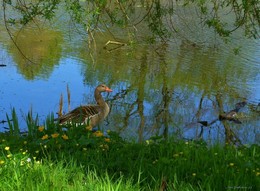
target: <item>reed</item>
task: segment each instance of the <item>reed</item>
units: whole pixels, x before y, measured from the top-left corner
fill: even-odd
[[[68,84],[67,85],[67,92],[68,106],[68,112],[70,112],[71,98],[70,90]]]
[[[12,135],[16,136],[20,135],[20,131],[18,123],[18,119],[15,108],[12,108],[12,110],[11,119],[7,113],[6,116],[9,128],[10,135]]]
[[[38,115],[37,113],[35,118],[33,118],[33,114],[32,107],[31,109],[28,113],[26,118],[26,122],[28,131],[28,135],[31,136],[35,136],[37,133],[38,128],[37,127],[39,126],[39,122]]]
[[[60,118],[63,114],[63,94],[61,94],[59,102],[59,108],[58,115]]]

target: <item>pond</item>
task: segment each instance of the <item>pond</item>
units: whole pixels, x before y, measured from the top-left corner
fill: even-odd
[[[104,83],[114,90],[111,94],[103,94],[112,109],[109,116],[98,128],[104,131],[111,130],[119,132],[122,137],[140,142],[148,139],[152,136],[174,136],[185,139],[203,139],[209,143],[223,142],[229,139],[247,144],[260,143],[260,136],[260,40],[250,40],[243,38],[237,34],[229,43],[225,43],[212,37],[212,32],[208,29],[198,30],[193,26],[192,13],[189,11],[190,33],[191,39],[196,38],[198,42],[206,41],[207,43],[193,43],[179,36],[170,38],[165,41],[157,40],[151,44],[149,33],[147,28],[140,26],[136,29],[138,34],[133,42],[129,41],[131,34],[128,29],[113,28],[109,31],[104,30],[95,33],[95,44],[89,47],[87,33],[83,33],[80,27],[70,24],[66,15],[60,16],[55,22],[47,24],[40,21],[28,25],[22,28],[12,28],[12,33],[19,48],[23,54],[19,51],[9,37],[1,18],[0,53],[0,113],[0,131],[5,131],[9,124],[3,122],[6,118],[6,114],[11,115],[12,107],[16,109],[22,131],[26,131],[26,114],[31,110],[34,116],[39,115],[39,125],[44,124],[46,117],[52,113],[56,114],[59,109],[60,96],[63,95],[64,101],[64,113],[80,105],[94,103],[93,91],[99,83]],[[235,120],[219,120],[219,116],[235,109],[235,105],[242,102],[247,104],[240,108]],[[70,104],[67,96],[67,87],[71,95]],[[234,51],[237,47],[241,48],[238,54]],[[187,15],[182,9],[181,14]],[[1,9],[0,16],[4,17]],[[120,45],[112,42],[117,41]]]

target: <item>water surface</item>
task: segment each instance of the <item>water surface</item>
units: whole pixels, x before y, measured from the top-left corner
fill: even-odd
[[[67,85],[71,93],[70,109],[86,103],[94,103],[93,92],[98,83],[104,83],[114,90],[111,94],[103,94],[111,107],[111,112],[106,121],[99,126],[102,130],[113,130],[117,131],[126,138],[142,141],[156,135],[168,136],[173,135],[179,138],[192,139],[202,138],[208,142],[225,141],[230,132],[234,132],[243,143],[259,143],[260,109],[257,105],[260,101],[260,41],[235,38],[228,44],[221,42],[211,42],[211,36],[206,29],[204,38],[198,34],[200,39],[208,40],[206,44],[193,44],[178,37],[170,39],[166,42],[158,40],[152,44],[143,39],[149,38],[150,33],[146,35],[146,28],[139,27],[140,35],[134,43],[128,43],[127,31],[112,27],[113,37],[110,32],[103,31],[95,34],[96,45],[88,47],[86,33],[84,38],[77,31],[69,30],[70,26],[64,26],[58,21],[51,25],[45,25],[39,21],[41,27],[32,24],[20,29],[13,29],[16,42],[24,54],[19,52],[10,39],[2,23],[0,27],[0,65],[5,63],[6,67],[0,67],[0,120],[6,120],[6,113],[10,115],[12,106],[17,111],[21,128],[26,131],[25,117],[28,111],[32,110],[34,115],[38,114],[40,120],[39,125],[43,124],[48,114],[58,112],[60,95],[64,95],[64,112],[68,112]],[[217,121],[211,125],[202,128],[198,121],[212,122],[222,113],[227,112],[235,108],[235,103],[246,101],[247,105],[239,111],[240,125],[232,121]],[[112,40],[128,44],[119,48],[115,44],[105,45],[109,40]],[[234,47],[241,47],[239,55],[234,53]],[[1,132],[7,126],[7,122],[0,124]]]

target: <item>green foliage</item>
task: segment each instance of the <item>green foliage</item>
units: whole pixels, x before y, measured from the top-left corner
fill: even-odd
[[[149,2],[123,1],[109,1],[103,0],[95,1],[85,0],[87,1],[66,0],[65,3],[59,0],[53,0],[43,1],[39,0],[28,3],[14,0],[10,0],[3,3],[4,11],[9,5],[21,15],[21,18],[8,17],[8,22],[11,24],[19,23],[25,25],[37,18],[42,18],[48,20],[52,20],[54,17],[59,6],[65,6],[67,11],[74,22],[84,27],[87,31],[95,29],[105,23],[103,29],[115,25],[122,28],[131,27],[134,29],[141,23],[149,28],[152,33],[154,38],[158,37],[166,39],[173,35],[178,34],[178,28],[173,18],[178,16],[175,10],[177,10],[179,5],[185,7],[192,6],[196,8],[200,14],[201,20],[207,25],[212,28],[222,37],[228,37],[235,31],[240,28],[244,29],[245,36],[253,38],[259,38],[260,12],[260,1],[255,0],[249,1],[245,1],[221,0],[217,1],[213,0],[201,0],[197,1],[193,0],[173,1],[166,2],[157,0]],[[228,26],[225,19],[228,14],[235,18],[233,20]],[[141,19],[136,20],[136,13],[141,6],[142,8],[140,14]],[[185,22],[185,19],[181,18],[179,22]]]
[[[43,19],[50,20],[55,16],[55,11],[58,7],[58,5],[62,2],[59,0],[48,0],[42,1],[42,0],[29,3],[26,4],[25,2],[17,1],[13,1],[9,0],[11,1],[4,1],[3,5],[6,6],[5,4],[11,5],[15,10],[19,12],[22,17],[18,20],[20,24],[25,25],[32,21],[37,17],[42,17]],[[9,21],[10,23],[14,24],[16,19],[12,18],[10,18]]]
[[[236,148],[228,145],[216,145],[209,147],[202,141],[184,141],[171,138],[167,141],[159,137],[155,137],[143,143],[138,143],[125,141],[115,132],[108,131],[106,136],[100,131],[93,132],[89,130],[84,126],[77,126],[74,124],[67,126],[60,126],[55,123],[53,114],[47,118],[45,125],[39,127],[34,123],[29,123],[35,131],[31,135],[25,136],[11,136],[11,133],[0,133],[0,174],[2,178],[0,185],[2,190],[12,189],[19,190],[23,189],[44,190],[93,190],[94,187],[100,190],[158,190],[164,181],[167,185],[168,190],[226,190],[239,186],[253,189],[254,190],[259,183],[260,169],[259,170],[260,148],[257,144],[247,147]]]

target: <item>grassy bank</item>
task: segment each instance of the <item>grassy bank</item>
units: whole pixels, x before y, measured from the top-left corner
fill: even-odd
[[[0,173],[1,177],[0,186],[1,190],[161,190],[257,190],[260,183],[260,169],[259,165],[260,157],[260,147],[256,145],[245,147],[237,148],[227,145],[216,145],[209,147],[202,141],[186,141],[171,139],[166,141],[162,139],[152,139],[142,144],[126,141],[120,138],[116,133],[108,131],[106,138],[101,131],[94,132],[90,131],[85,127],[76,127],[62,128],[54,124],[52,119],[49,119],[44,126],[37,127],[31,124],[30,131],[27,135],[22,136],[14,130],[10,133],[0,133]]]

